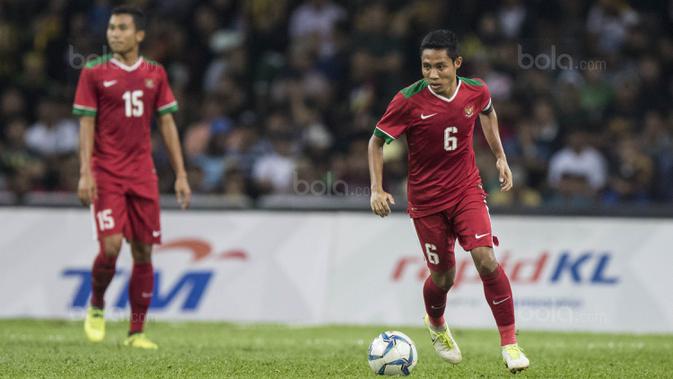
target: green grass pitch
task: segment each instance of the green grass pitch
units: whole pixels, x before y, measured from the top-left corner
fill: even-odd
[[[497,333],[489,330],[455,330],[454,334],[463,352],[463,362],[457,366],[446,364],[435,355],[425,330],[421,328],[372,326],[368,327],[337,326],[321,327],[299,327],[272,325],[240,325],[224,323],[179,323],[151,322],[147,329],[148,335],[160,345],[159,351],[140,351],[122,346],[127,323],[108,323],[106,341],[93,345],[85,340],[80,322],[61,321],[1,320],[0,325],[0,378],[32,377],[90,377],[103,378],[126,377],[164,377],[299,378],[374,378],[366,361],[368,344],[380,331],[398,329],[409,335],[417,344],[419,360],[411,378],[466,377],[507,377],[512,375],[501,364]],[[531,368],[516,376],[527,377],[560,378],[565,377],[597,378],[670,377],[673,373],[673,335],[635,335],[521,332],[518,339],[531,360]]]

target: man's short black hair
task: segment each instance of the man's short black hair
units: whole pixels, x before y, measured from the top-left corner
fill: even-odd
[[[146,17],[144,13],[138,8],[131,6],[120,6],[112,9],[111,13],[112,15],[127,14],[132,16],[136,29],[140,31],[144,31],[146,27]]]
[[[429,33],[423,38],[420,48],[421,54],[424,49],[446,49],[448,55],[453,61],[459,56],[458,41],[454,32],[444,29],[439,30],[436,30]]]

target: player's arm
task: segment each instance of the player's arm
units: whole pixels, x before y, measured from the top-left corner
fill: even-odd
[[[176,196],[179,204],[181,205],[182,209],[186,209],[189,205],[191,200],[191,190],[188,181],[181,149],[178,131],[171,113],[166,113],[158,116],[158,123],[159,129],[168,152],[171,164],[176,176],[175,187]]]
[[[80,116],[80,176],[78,184],[78,196],[83,205],[88,206],[97,198],[97,190],[95,180],[92,173],[91,164],[94,143],[95,123],[95,116]]]
[[[488,108],[480,113],[479,117],[483,132],[489,146],[496,159],[496,166],[499,172],[499,179],[502,191],[508,191],[512,188],[513,182],[512,174],[507,162],[506,156],[503,148],[499,134],[497,115],[495,110],[492,104],[489,104]]]
[[[390,208],[389,204],[395,204],[393,196],[383,190],[382,184],[383,168],[383,147],[386,141],[375,134],[369,139],[368,150],[368,158],[371,187],[370,205],[373,212],[381,217],[387,216],[390,212]]]
[[[400,91],[393,97],[384,114],[377,124],[373,134],[369,141],[368,148],[368,163],[370,175],[371,189],[370,205],[373,212],[377,215],[384,217],[390,213],[390,204],[395,204],[393,196],[383,190],[382,175],[383,177],[383,144],[389,143],[398,138],[405,133],[409,124],[408,119],[408,108],[405,96]]]

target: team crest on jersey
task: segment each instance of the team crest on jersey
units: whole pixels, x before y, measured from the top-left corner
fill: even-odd
[[[470,118],[473,116],[474,112],[474,107],[473,105],[469,105],[464,108],[464,113],[466,118]]]
[[[145,83],[146,87],[150,89],[155,87],[154,80],[152,79],[145,79]]]

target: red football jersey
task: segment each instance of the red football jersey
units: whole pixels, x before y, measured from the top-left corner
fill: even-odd
[[[163,114],[177,111],[178,107],[167,78],[166,72],[160,64],[140,57],[133,66],[128,66],[107,55],[89,62],[81,72],[77,87],[73,109],[73,115],[96,117],[95,137],[92,161],[92,168],[95,174],[101,174],[124,180],[134,181],[155,180],[156,176],[151,154],[151,123],[154,113]]]
[[[439,212],[453,206],[459,199],[465,189],[480,184],[480,176],[476,165],[473,147],[473,133],[476,120],[481,112],[487,111],[491,106],[490,92],[482,80],[458,77],[458,84],[455,92],[449,99],[434,93],[425,80],[421,80],[402,90],[392,99],[385,113],[378,123],[374,133],[389,143],[405,133],[408,145],[408,211],[412,218],[420,217]]]

